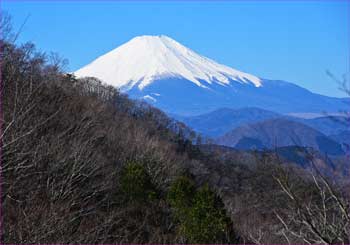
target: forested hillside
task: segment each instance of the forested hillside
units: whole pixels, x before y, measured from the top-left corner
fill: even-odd
[[[1,41],[1,91],[2,125],[1,136],[2,148],[1,171],[2,243],[20,244],[39,243],[260,243],[350,243],[349,229],[350,215],[346,190],[334,185],[316,171],[311,175],[300,168],[285,165],[273,154],[250,154],[224,158],[218,152],[202,150],[200,136],[182,124],[170,119],[162,112],[144,103],[131,100],[114,88],[106,86],[94,78],[77,79],[62,70],[61,61],[56,55],[46,55],[37,51],[33,44],[17,45],[4,37]]]

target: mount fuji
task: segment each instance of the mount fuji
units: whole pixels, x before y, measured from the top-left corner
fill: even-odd
[[[74,72],[75,77],[95,77],[110,85],[117,87],[123,92],[127,93],[131,98],[144,100],[170,114],[181,115],[197,115],[215,110],[223,107],[230,108],[257,107],[281,113],[310,113],[335,112],[346,109],[346,99],[334,98],[313,93],[295,84],[279,80],[264,79],[254,75],[240,71],[218,63],[210,59],[200,55],[167,36],[139,36],[109,52],[99,57],[91,63]]]

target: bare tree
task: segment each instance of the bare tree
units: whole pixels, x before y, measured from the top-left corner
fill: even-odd
[[[276,212],[276,216],[283,226],[282,232],[287,242],[290,243],[296,239],[303,242],[311,244],[319,243],[320,244],[346,244],[350,242],[350,210],[349,202],[344,196],[341,190],[337,190],[317,169],[313,163],[314,168],[314,172],[310,172],[310,178],[312,182],[311,190],[302,190],[303,194],[294,186],[295,182],[289,180],[288,174],[284,173],[274,177],[283,191],[287,196],[289,201],[286,203],[287,211],[283,213]]]

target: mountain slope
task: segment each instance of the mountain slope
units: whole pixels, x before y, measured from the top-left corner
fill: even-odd
[[[281,115],[276,113],[258,108],[246,108],[238,109],[222,108],[212,112],[192,117],[173,116],[177,119],[183,122],[197,132],[203,135],[211,137],[216,137],[221,136],[235,128],[240,126],[244,124],[249,124],[258,122],[273,118],[280,117]]]
[[[337,134],[331,135],[329,137],[341,144],[342,144],[344,149],[348,154],[350,151],[350,131],[342,131]]]
[[[321,132],[327,136],[340,134],[345,131],[350,131],[350,126],[349,121],[346,117],[336,116],[326,116],[308,119],[295,117],[276,113],[271,111],[251,107],[249,108],[232,109],[228,108],[221,108],[217,110],[199,115],[193,116],[185,116],[171,115],[176,119],[183,122],[191,128],[205,136],[214,137],[219,137],[240,126],[247,124],[255,123],[274,118],[282,118],[301,123]]]
[[[89,76],[96,77],[108,84],[116,87],[127,93],[133,98],[144,100],[168,113],[183,115],[197,115],[225,107],[230,108],[257,107],[282,113],[294,113],[298,112],[307,113],[314,112],[319,113],[323,111],[333,112],[347,108],[342,99],[334,98],[315,94],[292,83],[265,79],[222,65],[198,54],[167,36],[141,36],[135,38],[97,59],[74,73],[78,77],[84,77]]]
[[[241,126],[222,136],[217,139],[217,143],[223,145],[234,147],[241,149],[265,149],[263,148],[272,149],[278,147],[291,146],[296,145],[306,147],[311,147],[321,152],[335,155],[344,154],[340,144],[337,143],[320,132],[310,127],[300,123],[281,118],[278,118],[252,124]]]
[[[326,117],[321,117],[310,119],[302,119],[294,118],[294,120],[299,121],[325,134],[326,135],[332,135],[339,134],[344,131],[350,131],[350,123],[349,118],[348,118],[344,116],[343,117],[339,116],[324,116]]]
[[[222,159],[221,154],[203,153],[199,147],[193,145],[186,135],[195,136],[182,125],[172,121],[160,111],[143,103],[131,100],[111,87],[102,85],[97,79],[78,79],[60,72],[59,66],[46,64],[46,56],[41,54],[32,56],[27,53],[38,54],[32,45],[23,45],[20,49],[0,39],[2,46],[2,64],[4,124],[5,130],[2,135],[2,199],[3,216],[2,223],[4,231],[2,238],[4,244],[100,244],[105,244],[200,243],[231,244],[252,243],[252,237],[259,237],[259,244],[280,244],[288,242],[298,244],[309,240],[282,233],[285,227],[276,217],[276,213],[282,213],[289,225],[305,230],[298,221],[294,221],[295,205],[284,192],[276,179],[288,176],[288,182],[303,207],[318,207],[320,198],[313,180],[304,177],[307,172],[276,164],[276,158],[266,158],[258,159],[256,154],[246,153],[242,159]],[[345,224],[344,214],[333,209],[333,202],[326,207],[330,206],[331,223],[323,224],[320,230],[325,226],[335,227],[339,224]],[[348,242],[346,235],[333,243]],[[246,161],[244,165],[237,160]]]
[[[162,35],[160,36],[141,36],[135,38],[106,54],[100,57],[87,66],[74,73],[78,76],[95,76],[117,87],[127,89],[137,84],[138,89],[142,89],[157,79],[167,77],[180,77],[189,81],[203,88],[207,88],[208,84],[216,83],[227,86],[230,82],[229,78],[242,83],[252,83],[258,87],[262,85],[260,79],[252,75],[238,71],[229,67],[219,64],[212,60],[197,54],[193,51],[170,38],[166,36]]]

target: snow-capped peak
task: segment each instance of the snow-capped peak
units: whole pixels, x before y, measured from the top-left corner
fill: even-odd
[[[262,85],[261,80],[257,77],[220,64],[212,60],[202,56],[172,39],[163,35],[158,36],[140,36],[135,38],[102,56],[74,73],[78,77],[84,77],[89,76],[96,77],[113,86],[127,90],[138,84],[138,88],[141,90],[155,80],[159,78],[179,77],[190,81],[201,87],[206,88],[208,84],[217,83],[223,85],[227,85],[233,80],[243,83],[250,83],[257,87]]]

